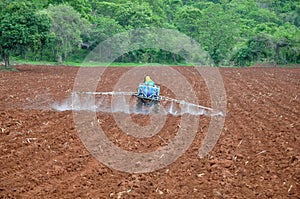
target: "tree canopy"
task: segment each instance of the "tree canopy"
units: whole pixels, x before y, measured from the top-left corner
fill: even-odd
[[[28,2],[3,2],[0,5],[0,51],[6,67],[9,67],[9,56],[18,50],[25,54],[28,47],[33,52],[37,51],[46,41],[47,37],[50,27],[50,19],[46,15],[39,13],[35,12],[34,5]]]
[[[68,61],[82,61],[99,43],[114,35],[129,30],[154,27],[178,30],[191,38],[191,42],[197,41],[204,50],[208,52],[216,65],[230,65],[245,66],[260,62],[271,62],[275,64],[300,63],[300,2],[295,0],[166,0],[134,0],[130,1],[122,0],[36,0],[29,1],[13,0],[5,0],[0,2],[0,51],[6,66],[9,66],[9,57],[13,56],[20,59],[55,61],[59,62]],[[125,54],[116,61],[127,62],[154,62],[175,64],[185,62],[180,56],[160,49],[140,49]]]

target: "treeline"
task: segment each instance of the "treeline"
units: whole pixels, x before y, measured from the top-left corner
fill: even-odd
[[[139,28],[147,28],[154,27],[178,30],[197,41],[205,51],[207,51],[216,65],[230,65],[245,66],[259,62],[270,62],[277,64],[300,63],[300,2],[296,0],[133,0],[129,1],[125,0],[34,0],[29,1],[19,0],[5,0],[0,2],[0,51],[5,65],[9,66],[9,58],[13,56],[22,59],[44,61],[56,61],[60,63],[64,61],[80,62],[100,43],[118,33]],[[128,52],[117,59],[118,62],[138,62],[178,64],[185,61],[181,56],[159,49],[141,49]]]

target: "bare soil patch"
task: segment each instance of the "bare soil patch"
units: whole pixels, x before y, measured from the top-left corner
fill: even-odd
[[[62,100],[70,96],[78,67],[44,66],[27,66],[17,66],[19,72],[0,71],[0,198],[142,198],[288,198],[299,199],[300,193],[300,69],[268,68],[249,68],[239,69],[221,68],[220,72],[223,78],[227,96],[228,110],[222,134],[213,150],[203,160],[197,157],[199,148],[209,126],[209,118],[201,116],[197,136],[188,150],[178,160],[167,167],[154,172],[142,174],[131,174],[113,170],[97,161],[85,148],[76,131],[71,111],[57,112],[48,107],[54,102]],[[105,132],[116,145],[125,149],[135,151],[150,151],[162,146],[173,136],[179,123],[180,117],[168,116],[166,124],[158,136],[141,140],[129,137],[121,132],[110,113],[99,113]],[[174,67],[190,81],[199,96],[199,103],[209,106],[209,99],[205,84],[192,67]],[[103,79],[105,90],[111,91],[117,79],[130,68],[107,68]],[[148,117],[140,118],[132,118],[141,123],[147,123]],[[168,89],[164,90],[162,95],[168,95]]]

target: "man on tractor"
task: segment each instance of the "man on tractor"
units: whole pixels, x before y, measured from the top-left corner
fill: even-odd
[[[151,77],[147,75],[144,80],[144,84],[152,86],[155,86],[155,82],[150,78]]]
[[[150,107],[154,106],[155,111],[158,111],[158,103],[160,98],[159,95],[160,91],[160,87],[158,86],[156,86],[155,82],[152,80],[151,80],[150,76],[146,75],[144,79],[144,83],[141,83],[139,86],[137,95],[136,95],[138,99],[137,100],[137,105],[138,111],[140,111],[144,108],[142,107]]]

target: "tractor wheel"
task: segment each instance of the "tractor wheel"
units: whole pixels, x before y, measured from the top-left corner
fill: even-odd
[[[149,99],[144,100],[146,99],[141,99],[141,100],[144,106],[145,105],[147,107],[152,107],[156,102],[157,101],[151,100],[147,100]]]

